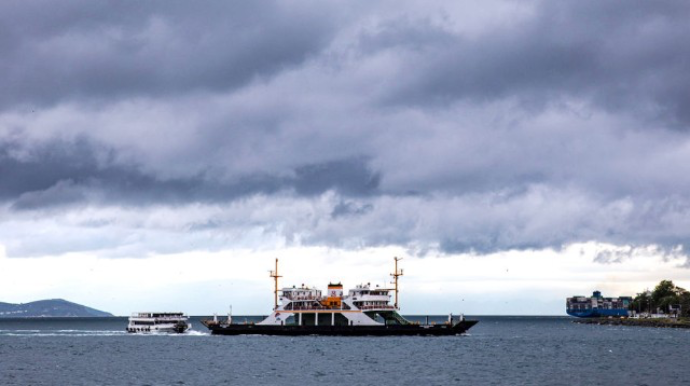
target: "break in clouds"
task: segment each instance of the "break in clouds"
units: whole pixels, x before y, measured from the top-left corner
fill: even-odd
[[[591,241],[621,246],[595,257],[602,263],[620,262],[640,247],[675,254],[690,247],[690,90],[689,4],[678,1],[542,1],[496,1],[487,3],[431,1],[325,2],[136,2],[5,2],[0,8],[0,239],[9,257],[35,256],[87,251],[105,256],[138,256],[206,249],[316,245],[340,248],[399,245],[416,254],[554,248]]]

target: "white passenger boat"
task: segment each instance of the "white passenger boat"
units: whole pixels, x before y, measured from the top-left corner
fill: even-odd
[[[178,312],[144,312],[142,313],[135,313],[130,316],[128,325],[126,330],[131,333],[146,332],[182,333],[186,331],[190,328],[189,318],[184,313]]]

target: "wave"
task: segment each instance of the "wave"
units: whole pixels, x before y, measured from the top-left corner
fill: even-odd
[[[0,330],[0,335],[7,336],[106,336],[123,335],[127,333],[125,331],[105,330]]]
[[[42,330],[23,330],[19,329],[21,330],[0,330],[0,333],[5,332],[29,332],[27,333],[35,332],[39,332]]]
[[[68,330],[55,330],[55,332],[62,333],[69,333],[73,332],[78,333],[101,333],[105,332],[112,333],[116,332],[119,333],[126,333],[125,331],[115,330],[79,330],[72,329]],[[48,330],[43,330],[46,331]]]
[[[210,334],[209,332],[205,332],[193,330],[190,330],[185,333],[179,335],[196,336],[209,336]]]
[[[132,333],[122,330],[84,330],[74,329],[52,330],[36,330],[4,329],[0,331],[0,336],[68,336],[72,337],[87,336],[122,336],[126,335],[137,336],[209,336],[211,333],[195,330],[190,330],[184,333],[180,334],[165,332],[150,332]]]
[[[113,331],[97,333],[67,333],[49,332],[29,333],[31,334],[23,333],[4,333],[0,334],[0,335],[5,336],[11,336],[34,337],[85,337],[108,336],[122,336],[122,333]]]

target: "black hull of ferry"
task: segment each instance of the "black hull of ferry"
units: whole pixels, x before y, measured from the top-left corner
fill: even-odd
[[[451,325],[401,325],[379,326],[287,326],[244,324],[221,325],[210,321],[201,321],[214,335],[266,335],[289,336],[321,335],[326,336],[446,336],[463,334],[478,322],[476,321],[464,321]]]

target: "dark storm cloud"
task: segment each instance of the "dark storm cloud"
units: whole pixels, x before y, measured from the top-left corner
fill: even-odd
[[[334,33],[334,13],[320,15],[321,4],[298,2],[289,5],[271,1],[243,2],[209,1],[197,4],[177,1],[127,2],[95,2],[74,0],[60,3],[46,1],[4,3],[0,9],[0,104],[5,109],[17,104],[40,105],[79,99],[102,101],[115,98],[152,97],[183,92],[228,90],[243,85],[256,78],[269,77],[278,71],[295,66],[320,51]]]
[[[362,159],[345,162],[339,161],[326,163],[318,165],[310,165],[299,167],[296,171],[296,176],[295,185],[297,192],[301,194],[312,195],[318,194],[330,189],[334,188],[346,195],[367,195],[375,193],[380,183],[381,175],[378,173],[374,173],[366,167],[366,161]]]
[[[371,212],[374,208],[372,204],[365,203],[363,204],[357,204],[356,202],[348,201],[342,201],[335,205],[331,213],[331,217],[334,219],[344,216],[363,215]]]
[[[25,152],[20,156],[12,155],[20,146],[15,142],[0,142],[0,199],[12,203],[13,208],[19,210],[34,209],[71,204],[89,204],[88,193],[104,198],[109,202],[129,205],[176,204],[191,202],[228,202],[238,198],[258,194],[273,194],[279,192],[292,191],[301,196],[315,196],[330,190],[336,191],[345,196],[358,196],[374,194],[378,188],[380,175],[372,170],[365,159],[358,158],[340,160],[298,167],[291,176],[259,175],[244,176],[228,181],[210,178],[204,175],[196,175],[185,178],[163,179],[141,171],[136,165],[123,165],[115,162],[113,151],[82,138],[73,141],[52,141]]]
[[[463,100],[487,101],[515,97],[527,107],[536,108],[568,98],[580,98],[614,111],[626,111],[684,127],[690,123],[690,50],[685,42],[690,32],[690,5],[684,2],[672,1],[653,2],[635,1],[594,1],[550,2],[538,2],[534,17],[504,25],[475,38],[469,38],[451,31],[449,26],[430,23],[424,20],[402,22],[394,19],[374,33],[363,35],[361,43],[365,51],[388,50],[408,52],[408,62],[401,66],[398,86],[391,88],[388,99],[396,103],[428,105]]]
[[[556,248],[571,243],[593,241],[642,246],[654,243],[669,249],[690,241],[690,141],[686,129],[690,121],[690,50],[685,42],[690,34],[690,6],[683,2],[659,1],[488,2],[482,13],[463,3],[400,1],[364,3],[280,2],[79,2],[8,2],[0,5],[0,201],[12,210],[0,225],[0,241],[17,254],[50,254],[51,250],[36,246],[9,222],[16,218],[30,229],[35,217],[45,212],[46,229],[64,224],[102,234],[104,249],[117,249],[121,239],[150,231],[132,250],[187,248],[180,228],[199,237],[222,234],[213,242],[220,249],[245,232],[254,232],[247,238],[344,247],[402,245],[423,254],[430,251],[487,253],[509,249]],[[186,204],[196,208],[154,229],[145,229],[149,214],[169,205],[182,212]],[[98,249],[100,239],[75,240],[54,229],[54,250],[69,251],[72,244]],[[161,230],[180,236],[173,248],[158,234]],[[624,261],[601,252],[599,262]]]

